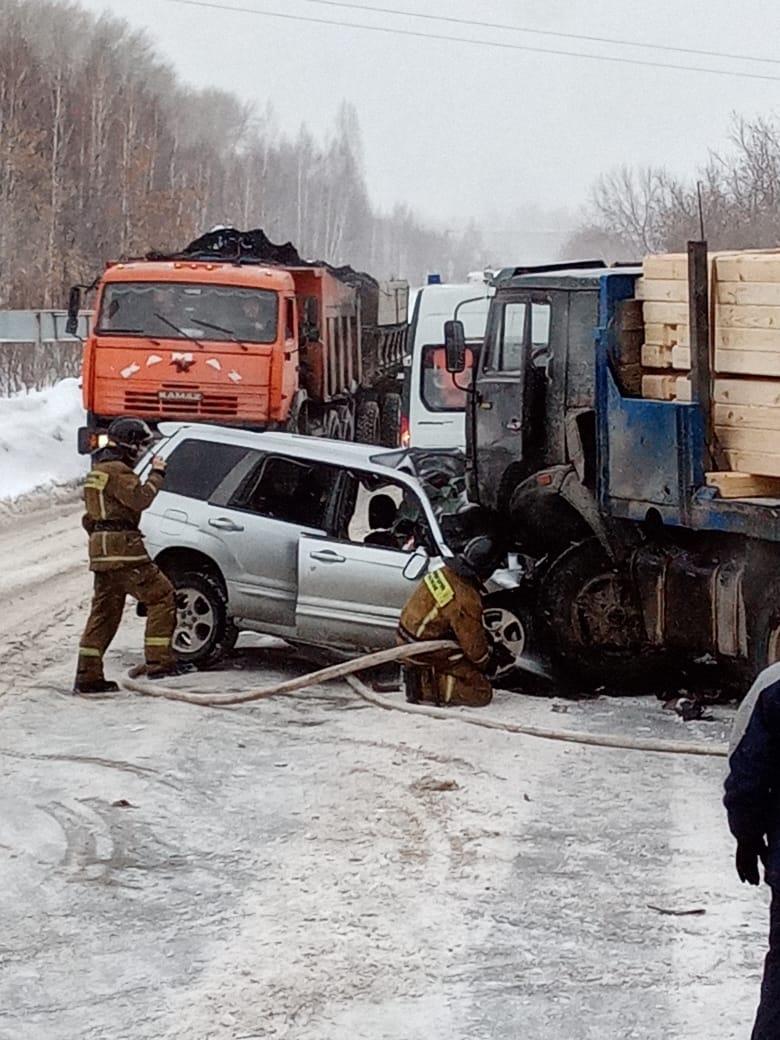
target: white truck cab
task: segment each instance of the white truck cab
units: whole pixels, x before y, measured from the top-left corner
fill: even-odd
[[[404,446],[427,448],[459,448],[465,451],[465,412],[467,395],[464,389],[471,381],[472,368],[482,344],[492,289],[483,281],[477,280],[462,284],[429,284],[417,291],[409,327],[410,348],[405,384],[405,412],[402,435]],[[446,371],[443,332],[444,322],[456,317],[463,322],[468,346],[466,371],[454,378]]]

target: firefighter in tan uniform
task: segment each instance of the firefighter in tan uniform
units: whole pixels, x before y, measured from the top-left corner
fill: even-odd
[[[511,655],[503,646],[493,648],[482,623],[482,598],[483,584],[497,567],[503,555],[494,541],[486,537],[479,537],[471,540],[460,554],[443,567],[428,574],[409,599],[401,614],[398,630],[398,643],[450,638],[458,643],[459,650],[444,651],[425,657],[425,664],[404,666],[407,700],[414,702],[424,701],[449,705],[487,706],[492,699],[492,686],[487,674],[506,661],[499,658]]]
[[[146,422],[131,418],[120,418],[112,422],[108,430],[109,445],[95,454],[93,466],[84,484],[85,513],[82,523],[89,535],[90,570],[94,572],[94,591],[90,614],[80,644],[74,694],[90,694],[117,691],[118,685],[104,679],[103,656],[119,627],[127,594],[147,607],[145,650],[148,677],[155,678],[180,672],[171,648],[176,619],[174,587],[148,556],[138,525],[142,511],[150,505],[164,481],[165,460],[154,458],[147,482],[142,484],[132,467],[154,438]]]

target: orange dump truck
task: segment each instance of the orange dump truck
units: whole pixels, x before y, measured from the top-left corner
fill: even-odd
[[[372,443],[397,444],[400,438],[401,386],[406,339],[408,286],[403,282],[379,283],[361,272],[304,261],[290,244],[276,246],[261,231],[243,232],[225,229],[202,236],[180,254],[110,263],[98,283],[94,321],[84,345],[82,379],[87,425],[79,430],[79,451],[90,452],[112,419],[123,414],[141,417],[153,424],[171,420],[200,421],[261,429],[280,429]],[[80,291],[72,289],[68,314],[73,321],[80,305]]]

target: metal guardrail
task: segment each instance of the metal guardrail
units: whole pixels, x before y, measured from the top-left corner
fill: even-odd
[[[82,312],[79,318],[79,336],[68,336],[65,331],[67,312],[63,310],[41,309],[37,310],[0,310],[0,397],[33,389],[43,389],[65,378],[79,377],[81,365],[81,340],[87,336],[91,312]]]
[[[64,331],[68,313],[64,310],[42,310],[0,310],[0,343],[22,343],[41,344],[49,342],[75,342],[86,337],[92,312],[82,312],[79,317],[79,337],[70,336]]]

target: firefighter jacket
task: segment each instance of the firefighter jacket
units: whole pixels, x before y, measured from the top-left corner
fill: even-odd
[[[398,633],[406,640],[426,640],[452,638],[458,643],[466,658],[481,671],[487,670],[491,655],[491,649],[482,622],[482,600],[477,584],[446,566],[428,574],[409,599],[401,614]]]
[[[731,832],[738,841],[752,841],[768,837],[769,857],[766,869],[766,879],[772,886],[780,885],[780,751],[780,664],[773,664],[760,674],[742,703],[735,720],[729,757],[729,774],[725,782],[725,803]]]
[[[129,466],[106,450],[87,476],[84,487],[85,512],[82,523],[89,536],[90,571],[107,571],[151,562],[138,527],[142,511],[149,506],[162,486],[164,475],[153,470],[144,484]]]

